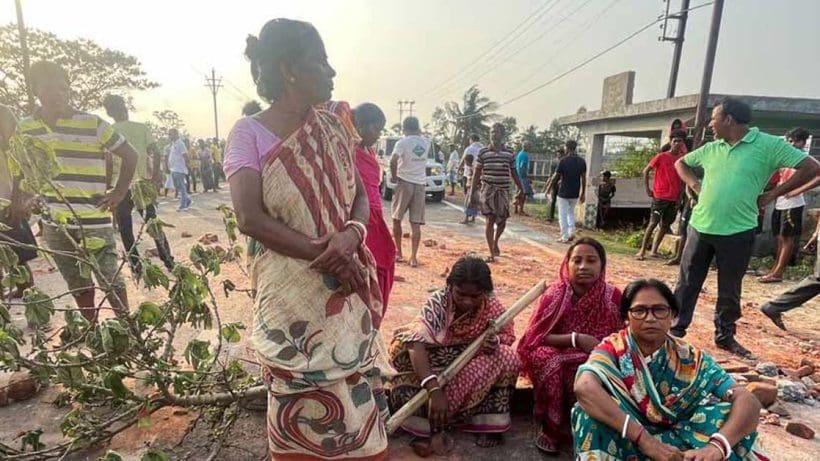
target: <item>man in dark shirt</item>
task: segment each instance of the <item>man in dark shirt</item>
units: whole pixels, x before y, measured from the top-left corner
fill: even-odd
[[[557,201],[561,236],[558,242],[565,243],[573,240],[576,228],[575,219],[575,207],[578,202],[585,203],[586,177],[586,161],[576,153],[577,141],[569,140],[565,142],[566,155],[559,163],[556,171],[548,183],[546,190],[551,190],[555,182],[561,180],[558,188]]]
[[[601,182],[598,187],[597,191],[598,201],[598,206],[596,222],[598,228],[603,228],[605,224],[605,220],[611,206],[611,201],[616,192],[616,186],[614,182],[611,178],[611,171],[604,171],[601,176]]]

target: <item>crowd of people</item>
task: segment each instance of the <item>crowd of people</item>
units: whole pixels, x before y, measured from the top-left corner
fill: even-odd
[[[396,187],[388,228],[379,191],[381,172],[374,146],[387,121],[382,109],[370,102],[355,106],[331,101],[335,74],[318,31],[307,22],[275,18],[245,42],[252,78],[268,108],[247,106],[222,147],[218,140],[186,141],[171,128],[163,154],[145,124],[130,121],[124,99],[112,95],[104,105],[114,124],[69,106],[69,81],[63,68],[45,61],[32,64],[29,77],[41,107],[18,123],[7,109],[0,112],[0,131],[4,145],[14,133],[39,138],[55,150],[62,190],[45,192],[44,239],[82,314],[95,320],[94,283],[64,252],[89,235],[105,241],[95,278],[117,312],[128,312],[127,294],[118,272],[113,229],[114,216],[133,271],[141,271],[131,223],[133,180],[149,180],[178,192],[179,212],[190,209],[199,178],[204,191],[219,189],[219,180],[228,181],[239,230],[251,240],[248,253],[254,304],[251,338],[267,389],[267,432],[271,459],[386,459],[388,440],[384,422],[419,392],[427,393],[428,404],[401,423],[418,455],[443,454],[452,448],[451,429],[475,433],[477,446],[496,447],[511,426],[510,401],[518,376],[527,376],[534,388],[534,417],[541,428],[533,444],[549,455],[571,443],[577,459],[764,460],[756,430],[760,403],[707,353],[684,340],[709,268],[716,260],[719,294],[715,308],[715,345],[732,353],[749,358],[753,355],[735,340],[742,281],[750,259],[760,207],[817,186],[820,165],[799,149],[807,138],[802,131],[791,131],[788,142],[750,126],[750,107],[731,98],[715,106],[710,124],[717,140],[691,151],[684,130],[671,131],[669,147],[652,159],[643,174],[648,196],[652,197],[652,216],[638,257],[642,259],[656,229],[650,255],[655,255],[683,200],[691,209],[676,288],[651,278],[633,281],[622,290],[607,281],[607,252],[597,240],[576,236],[575,207],[586,200],[588,170],[575,141],[570,140],[546,189],[559,209],[560,241],[569,244],[557,280],[550,282],[517,345],[512,321],[485,338],[480,351],[446,384],[438,376],[506,310],[494,293],[491,265],[501,253],[499,243],[511,211],[523,214],[526,198],[534,196],[528,165],[532,146],[525,144],[517,154],[505,146],[504,124],[493,124],[486,148],[476,133],[462,154],[453,146],[446,166],[453,194],[458,183],[465,192],[465,225],[483,215],[488,257],[462,256],[450,268],[444,289],[431,293],[414,321],[384,340],[380,327],[387,311],[396,263],[404,261],[402,221],[408,215],[411,229],[410,267],[418,266],[425,197],[425,167],[432,141],[421,134],[419,120],[410,116],[401,123],[405,135],[392,151],[389,174]],[[22,264],[31,260],[36,243],[25,217],[27,200],[11,162],[3,161],[1,196],[10,200],[3,239],[14,241]],[[818,294],[820,271],[762,308],[783,329],[782,313]],[[616,189],[609,173],[604,171],[598,190],[600,220],[605,218]],[[793,250],[794,229],[781,224],[783,261]],[[166,239],[156,239],[159,256],[169,269],[175,264]],[[782,211],[777,219],[793,227],[798,212]],[[761,282],[773,282],[783,274],[779,264]],[[141,211],[146,219],[156,215],[155,206]],[[796,208],[795,203],[777,205],[781,211]],[[782,174],[767,188],[773,172]]]

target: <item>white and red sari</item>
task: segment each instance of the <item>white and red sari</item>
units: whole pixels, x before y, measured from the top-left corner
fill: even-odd
[[[387,456],[387,435],[383,424],[388,411],[383,391],[381,373],[388,369],[378,331],[383,309],[372,256],[363,245],[357,256],[367,268],[370,282],[357,292],[348,295],[337,279],[309,268],[310,261],[295,259],[259,246],[252,256],[251,275],[256,291],[252,339],[269,389],[268,406],[268,440],[272,459],[327,460],[381,460]],[[317,108],[310,111],[303,125],[271,150],[263,162],[262,181],[263,203],[269,215],[311,239],[342,231],[349,218],[356,192],[354,143],[350,133],[333,113]]]

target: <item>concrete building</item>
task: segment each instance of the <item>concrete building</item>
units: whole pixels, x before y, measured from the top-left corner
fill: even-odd
[[[604,80],[601,109],[559,117],[558,123],[578,127],[587,147],[586,158],[588,169],[588,203],[583,207],[579,207],[579,220],[587,226],[594,226],[596,217],[595,190],[598,176],[602,170],[605,144],[607,136],[614,136],[658,139],[662,145],[666,140],[671,122],[675,119],[682,119],[691,128],[694,124],[698,95],[692,95],[635,103],[633,99],[635,72],[630,71],[608,77]],[[816,99],[731,95],[749,104],[754,112],[751,125],[771,134],[782,134],[794,127],[801,126],[815,134],[820,134],[820,100]],[[618,189],[612,208],[649,208],[650,202],[639,179],[627,179],[617,178]],[[811,154],[820,160],[820,139],[815,135],[815,141],[811,143]],[[708,99],[709,111],[717,103],[729,95],[713,94]],[[807,202],[816,206],[820,203],[817,190],[807,193]],[[770,222],[766,219],[766,229]]]

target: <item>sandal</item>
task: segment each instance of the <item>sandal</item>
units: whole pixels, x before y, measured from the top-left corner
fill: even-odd
[[[552,456],[559,454],[558,449],[549,442],[543,434],[539,434],[536,438],[534,443],[537,449],[546,454]]]
[[[758,283],[765,284],[777,283],[781,283],[783,281],[782,277],[779,277],[770,275],[766,275],[761,277],[757,279]]]

